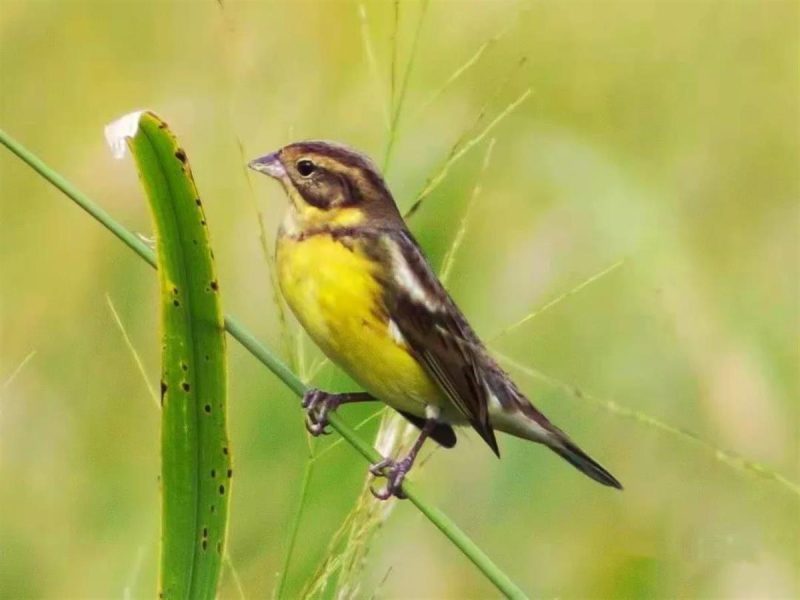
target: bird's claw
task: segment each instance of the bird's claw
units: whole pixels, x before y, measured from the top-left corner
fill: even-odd
[[[328,435],[332,433],[332,432],[326,429],[327,421],[323,423],[313,421],[311,416],[309,415],[305,422],[305,426],[307,430],[312,436],[317,437],[321,435]]]
[[[319,402],[324,394],[321,390],[314,388],[316,389],[311,389],[306,392],[303,397],[301,403],[302,408],[308,410],[312,410]]]
[[[393,465],[394,461],[390,458],[384,458],[378,462],[373,464],[369,466],[369,471],[373,476],[378,477],[384,475],[384,469]]]
[[[334,394],[330,394],[318,389],[312,389],[305,393],[302,400],[301,405],[306,411],[306,418],[305,425],[308,432],[315,437],[322,435],[327,435],[332,432],[326,429],[328,423],[328,416],[330,412],[336,409],[340,403],[339,397]]]
[[[389,458],[385,458],[380,461],[370,466],[369,470],[371,474],[377,477],[385,475],[387,482],[383,489],[377,490],[372,487],[369,488],[372,495],[376,498],[384,501],[394,496],[400,499],[407,498],[402,490],[403,482],[412,464],[408,460],[395,461]]]

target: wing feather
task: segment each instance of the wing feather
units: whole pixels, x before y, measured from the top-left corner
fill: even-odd
[[[386,309],[413,353],[445,395],[464,416],[499,457],[499,450],[493,429],[490,423],[488,409],[490,391],[482,374],[487,355],[482,344],[428,265],[418,246],[408,232],[392,230],[382,232],[380,239],[384,251],[380,262],[390,266],[390,273],[381,275]]]

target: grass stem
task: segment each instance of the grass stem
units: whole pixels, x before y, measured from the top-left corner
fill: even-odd
[[[394,97],[394,76],[396,57],[397,43],[396,39],[399,16],[399,2],[395,6],[395,34],[393,38],[392,73],[391,83],[392,87],[392,103],[391,116],[387,144],[384,157],[383,172],[385,177],[391,161],[392,153],[397,136],[398,127],[403,108],[409,81],[415,60],[420,34],[430,0],[423,0],[412,42],[409,58],[404,71],[403,78],[398,91],[396,103]]]
[[[492,138],[489,142],[477,180],[461,220],[459,227],[453,240],[443,260],[439,276],[442,284],[446,285],[455,260],[455,256],[462,245],[467,229],[472,211],[476,201],[482,192],[482,179],[488,167],[496,140],[496,138]]]
[[[622,259],[590,277],[575,287],[559,295],[539,308],[534,310],[512,324],[506,327],[490,339],[492,341],[509,333],[535,318],[541,314],[575,294],[579,292],[591,284],[614,271],[624,263],[626,259]]]
[[[106,300],[111,313],[122,335],[126,346],[131,354],[135,364],[141,376],[150,396],[156,406],[160,411],[160,402],[158,393],[149,378],[142,360],[132,341],[122,320],[109,294],[106,294]]]
[[[419,208],[427,196],[442,183],[453,165],[457,162],[471,149],[482,140],[506,117],[525,101],[532,93],[532,89],[528,88],[514,101],[510,104],[472,138],[461,144],[460,140],[453,148],[450,154],[438,171],[430,178],[416,197],[410,208],[404,214],[404,219],[409,220]]]
[[[290,525],[287,547],[282,567],[279,575],[279,579],[275,589],[275,598],[278,600],[284,599],[284,591],[290,567],[297,536],[302,518],[307,499],[310,481],[314,466],[314,462],[313,457],[310,457],[305,466],[301,485],[300,502]]]

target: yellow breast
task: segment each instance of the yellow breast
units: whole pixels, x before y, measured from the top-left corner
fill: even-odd
[[[277,253],[278,276],[282,292],[293,312],[310,336],[330,359],[342,368],[369,393],[397,409],[423,416],[425,403],[439,403],[440,393],[435,385],[401,342],[391,335],[379,285],[374,276],[375,270],[380,267],[363,251],[360,241],[344,244],[328,234],[317,234],[301,239],[283,236],[278,240]]]

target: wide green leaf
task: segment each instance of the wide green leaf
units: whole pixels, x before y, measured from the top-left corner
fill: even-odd
[[[160,286],[160,310],[162,333],[162,370],[161,389],[162,423],[161,445],[162,453],[162,535],[159,595],[164,598],[214,598],[223,557],[232,471],[226,428],[226,396],[227,384],[224,322],[207,225],[201,199],[193,179],[187,156],[163,120],[149,112],[130,114],[106,129],[113,148],[125,140],[133,155],[148,198],[155,231],[157,264]]]

